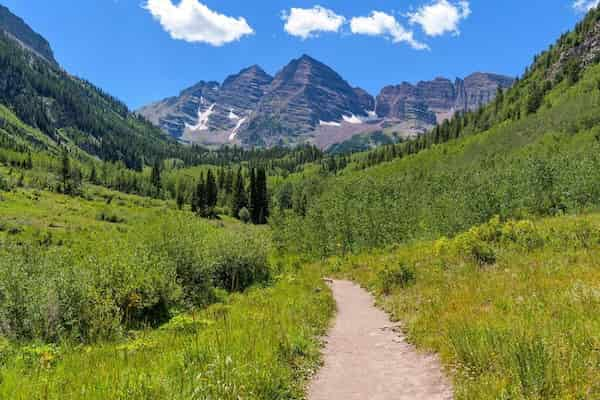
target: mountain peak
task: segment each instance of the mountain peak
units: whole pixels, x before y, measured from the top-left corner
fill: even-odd
[[[496,95],[498,86],[512,85],[512,79],[495,74],[476,73],[455,82],[443,77],[414,84],[403,82],[398,85],[385,87],[376,99],[365,90],[352,86],[330,67],[305,53],[291,61],[272,77],[256,64],[226,78],[221,86],[215,83],[214,91],[201,86],[198,91],[175,101],[164,101],[140,112],[154,123],[159,115],[159,126],[185,141],[212,144],[235,142],[250,146],[292,145],[309,141],[323,147],[347,138],[351,135],[394,127],[404,134],[421,134],[439,121],[451,117],[454,111],[472,109],[488,102]]]
[[[312,57],[307,54],[303,54],[298,58],[298,62],[299,61],[314,63],[320,63],[319,61]]]
[[[55,65],[58,64],[54,57],[54,55],[49,43],[46,39],[36,32],[19,17],[13,14],[7,7],[0,5],[0,32],[4,32],[9,37],[34,54]]]
[[[231,75],[227,77],[223,83],[223,86],[228,86],[233,82],[242,79],[256,79],[260,81],[266,81],[270,82],[273,78],[267,73],[258,65],[253,65],[243,69],[236,74]]]
[[[247,74],[266,75],[268,75],[261,66],[255,64],[241,70],[238,74],[238,75]]]

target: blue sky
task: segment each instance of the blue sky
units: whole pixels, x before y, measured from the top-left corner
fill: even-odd
[[[384,85],[430,79],[437,76],[462,77],[476,71],[494,72],[517,76],[531,62],[533,55],[544,49],[582,18],[584,10],[598,0],[372,0],[368,1],[348,0],[182,0],[127,0],[0,0],[50,41],[58,60],[68,71],[91,81],[135,108],[152,101],[174,94],[200,80],[222,80],[228,75],[250,65],[259,64],[272,75],[291,59],[306,53],[328,64],[353,85],[360,86],[375,95]]]

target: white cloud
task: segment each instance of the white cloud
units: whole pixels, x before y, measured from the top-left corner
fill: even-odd
[[[438,0],[435,2],[421,7],[414,13],[408,13],[409,19],[412,24],[419,24],[428,36],[440,36],[446,33],[453,33],[457,35],[460,33],[459,28],[460,21],[466,19],[471,13],[470,6],[468,1],[460,1],[457,3],[451,3],[446,0]]]
[[[578,0],[574,1],[573,6],[576,10],[582,12],[586,12],[599,5],[600,4],[600,0]]]
[[[285,31],[291,35],[305,39],[316,36],[320,32],[338,32],[346,21],[345,17],[338,15],[331,10],[318,6],[307,9],[297,8],[293,8],[288,12],[282,12],[282,19],[286,22],[284,27]]]
[[[221,46],[227,43],[235,41],[246,35],[255,33],[243,17],[235,18],[220,14],[211,10],[197,0],[183,0],[177,5],[173,4],[171,0],[148,0],[145,7],[171,36],[174,39],[178,39],[190,42],[198,42],[207,43],[214,46]]]
[[[350,24],[352,33],[373,36],[382,36],[390,38],[395,43],[404,42],[416,49],[420,50],[429,49],[427,45],[414,39],[413,32],[406,29],[398,22],[394,16],[378,11],[373,11],[370,16],[364,17],[356,17],[351,19]]]

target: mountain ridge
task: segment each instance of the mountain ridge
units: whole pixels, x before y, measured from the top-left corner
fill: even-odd
[[[420,81],[414,84],[406,82],[385,86],[376,97],[359,87],[352,86],[333,68],[305,54],[288,63],[271,78],[260,66],[254,65],[228,77],[220,84],[213,82],[214,96],[201,95],[205,102],[199,102],[197,95],[188,95],[204,81],[182,91],[180,95],[155,102],[141,108],[137,112],[180,141],[207,145],[238,144],[249,147],[258,146],[292,145],[310,143],[325,149],[349,139],[358,134],[368,134],[389,130],[399,133],[399,137],[412,137],[425,133],[438,123],[453,116],[457,112],[471,111],[494,100],[498,88],[505,89],[513,85],[514,79],[507,76],[492,73],[476,72],[462,79],[457,77],[454,82],[447,78],[438,77],[430,81]],[[244,80],[225,96],[219,94],[235,78],[250,72],[261,77],[257,82]],[[247,100],[245,93],[251,94]]]
[[[45,60],[55,65],[58,65],[51,47],[49,43],[45,38],[35,31],[22,19],[10,11],[7,7],[0,5],[0,31],[6,34],[25,48],[31,51]]]

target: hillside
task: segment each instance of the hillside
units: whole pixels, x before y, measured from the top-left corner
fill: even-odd
[[[462,114],[415,140],[354,156],[349,165],[338,175],[294,186],[295,199],[303,198],[307,206],[299,208],[293,204],[285,204],[296,211],[286,212],[278,235],[286,246],[324,255],[386,245],[418,238],[455,234],[498,215],[505,219],[533,215],[576,213],[595,208],[600,204],[597,168],[600,142],[598,133],[600,94],[598,87],[600,68],[587,54],[571,50],[574,43],[578,47],[594,42],[598,34],[599,11],[593,10],[575,31],[563,37],[548,52],[536,57],[536,62],[519,82],[490,105],[476,112]]]
[[[517,81],[481,73],[454,82],[446,79],[389,87],[379,99],[349,84],[331,68],[307,56],[294,60],[273,78],[255,65],[227,78],[223,84],[203,81],[179,95],[147,107],[150,123],[95,87],[66,73],[32,47],[6,34],[0,37],[0,398],[21,400],[172,399],[274,400],[307,398],[307,384],[325,360],[324,378],[315,377],[321,396],[327,398],[332,380],[343,390],[368,389],[373,369],[388,398],[415,396],[406,371],[427,371],[429,384],[443,382],[436,392],[461,400],[600,399],[600,273],[600,9],[593,9],[579,25],[539,56]],[[370,290],[396,323],[372,308],[372,298],[362,291],[352,291],[338,308],[324,278],[350,279]],[[211,136],[243,144],[286,145],[262,150],[231,147],[213,150],[178,143],[182,127],[188,141]],[[288,147],[308,140],[331,149],[389,144],[356,154],[329,154],[314,146]],[[426,124],[419,136],[402,138],[393,118]],[[327,348],[343,349],[337,358],[321,351],[336,309],[343,329],[335,330]],[[336,360],[357,380],[346,386]],[[376,127],[365,135],[364,125]]]
[[[53,52],[50,45],[46,39],[36,32],[31,29],[22,19],[10,12],[10,10],[0,4],[0,30],[2,31],[16,41],[25,48],[33,52],[47,61],[53,64],[57,65]]]

